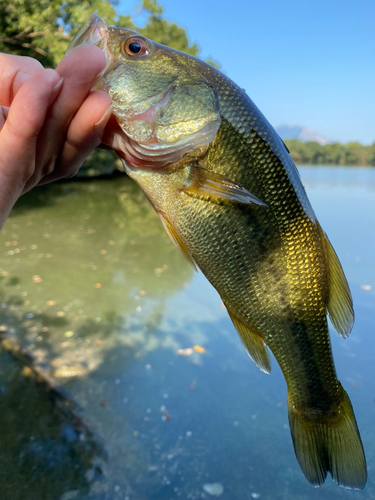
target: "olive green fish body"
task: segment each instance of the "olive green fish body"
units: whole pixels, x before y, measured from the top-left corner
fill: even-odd
[[[316,381],[321,370],[321,379],[316,388],[321,399],[324,393],[320,388],[325,386],[328,398],[337,391],[337,381],[332,361],[326,316],[328,293],[328,282],[323,246],[317,226],[306,214],[280,161],[254,130],[254,139],[243,137],[224,119],[214,142],[203,159],[198,164],[213,171],[239,179],[239,183],[267,204],[269,209],[230,202],[212,202],[209,196],[194,196],[181,190],[189,174],[190,164],[182,171],[167,173],[160,171],[149,173],[129,171],[142,187],[157,211],[165,216],[185,243],[189,253],[195,262],[219,293],[228,309],[242,322],[255,330],[274,353],[284,373],[290,390],[300,402],[314,397],[308,383],[313,375]],[[228,140],[228,129],[232,129],[233,152]],[[243,149],[238,152],[238,143],[242,139]]]
[[[263,371],[270,372],[270,361],[266,345],[271,349],[284,374],[288,388],[289,419],[295,451],[304,474],[314,486],[322,485],[328,472],[341,485],[351,488],[363,488],[366,482],[366,465],[362,445],[350,401],[337,378],[333,362],[327,323],[327,312],[338,332],[345,337],[349,334],[354,320],[350,293],[342,268],[328,239],[316,219],[295,166],[283,142],[244,91],[217,70],[194,58],[154,43],[135,33],[121,28],[108,28],[96,17],[91,17],[72,43],[72,48],[87,40],[100,46],[107,56],[108,65],[97,86],[111,94],[117,125],[103,140],[122,158],[127,173],[139,184],[159,215],[171,239],[191,264],[201,270],[219,293],[250,356]]]

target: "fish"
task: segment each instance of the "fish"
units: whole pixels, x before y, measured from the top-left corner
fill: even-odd
[[[352,298],[343,269],[332,245],[317,219],[287,147],[245,91],[218,70],[198,59],[154,42],[127,28],[107,26],[97,15],[91,15],[68,47],[68,53],[83,44],[97,45],[105,53],[107,64],[94,88],[106,91],[112,99],[113,113],[102,142],[117,153],[127,174],[139,185],[159,216],[164,227],[174,244],[194,269],[200,270],[219,293],[237,332],[253,361],[265,373],[271,372],[270,348],[286,379],[289,424],[296,457],[307,480],[315,487],[321,486],[329,473],[340,486],[352,489],[364,489],[367,478],[365,454],[350,399],[337,377],[333,359],[327,320],[328,315],[337,332],[345,339],[350,333],[354,322]]]

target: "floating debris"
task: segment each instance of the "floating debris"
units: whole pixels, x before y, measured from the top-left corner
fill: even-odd
[[[142,290],[140,291],[139,292],[140,297],[141,296],[145,296],[146,295],[146,291]]]
[[[32,279],[34,283],[39,283],[43,280],[42,279],[40,276],[36,275],[32,277]]]
[[[102,286],[102,284],[100,283],[96,283],[95,286],[95,288],[100,289]]]
[[[70,490],[63,494],[60,498],[60,500],[73,500],[77,498],[80,492],[78,491],[80,490]]]
[[[195,390],[195,389],[197,386],[197,380],[193,380],[189,386],[189,390]]]
[[[361,288],[363,290],[367,291],[371,290],[371,285],[361,285],[360,289]]]
[[[52,306],[56,305],[56,302],[52,300],[49,300],[46,302],[48,306]]]
[[[205,353],[206,350],[204,350],[206,349],[198,345],[194,345],[193,348],[194,351],[200,353]]]
[[[177,352],[178,355],[181,356],[189,356],[193,354],[193,349],[191,348],[187,348],[185,349],[179,349]]]
[[[256,499],[260,498],[260,494],[258,493],[253,492],[252,494],[251,492],[251,497],[255,499]]]
[[[70,330],[68,332],[67,330],[64,334],[65,337],[69,338],[74,336],[74,332]]]
[[[170,416],[166,410],[163,413],[162,417],[161,418],[163,422],[169,422],[170,420]]]
[[[206,493],[212,496],[221,496],[224,491],[224,488],[222,484],[220,483],[207,483],[203,485],[203,489],[205,492]]]

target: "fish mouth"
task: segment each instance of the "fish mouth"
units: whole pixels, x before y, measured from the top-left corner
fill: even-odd
[[[102,49],[106,57],[108,65],[108,53],[105,46],[108,35],[108,28],[106,24],[100,17],[95,14],[91,14],[81,28],[77,33],[69,45],[64,57],[71,53],[72,51],[81,46],[86,45],[95,45]]]

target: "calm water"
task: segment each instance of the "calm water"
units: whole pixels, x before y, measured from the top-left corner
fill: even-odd
[[[9,341],[19,343],[24,361],[26,352],[32,354],[32,364],[52,384],[57,384],[67,398],[77,402],[76,407],[64,400],[57,405],[43,386],[30,379],[30,369],[23,367],[4,348],[0,348],[0,495],[2,500],[159,500],[217,498],[206,484],[221,483],[223,500],[375,499],[375,336],[375,169],[303,167],[300,174],[319,219],[338,252],[353,292],[357,320],[350,339],[344,340],[332,331],[333,348],[338,374],[353,403],[368,459],[369,481],[363,493],[344,490],[328,479],[323,489],[313,489],[304,478],[295,459],[287,421],[286,384],[273,358],[271,377],[261,373],[249,359],[217,295],[201,274],[195,274],[169,241],[158,218],[130,179],[62,184],[34,191],[20,200],[0,236],[0,323]]]

